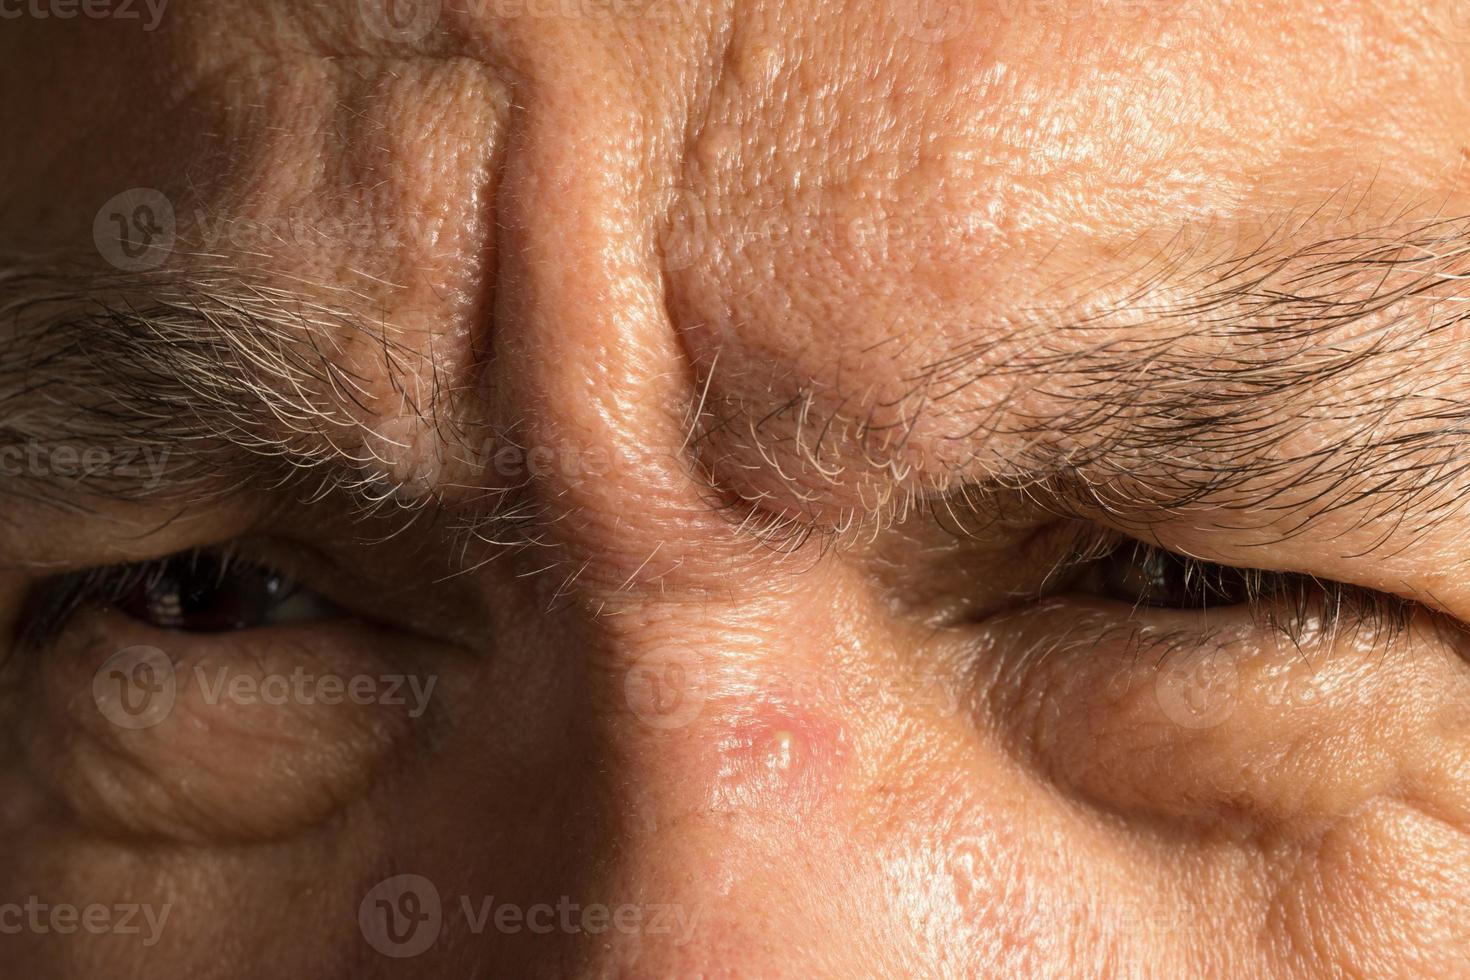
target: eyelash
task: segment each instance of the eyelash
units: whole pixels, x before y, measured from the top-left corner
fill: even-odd
[[[1332,635],[1343,629],[1372,636],[1379,642],[1393,639],[1405,630],[1418,604],[1371,589],[1297,573],[1235,568],[1184,555],[1131,539],[1120,540],[1110,532],[1093,531],[1082,535],[1058,570],[1070,569],[1065,578],[1086,577],[1088,571],[1121,559],[1141,568],[1162,567],[1171,571],[1202,598],[1198,605],[1171,605],[1168,609],[1206,611],[1245,606],[1259,626],[1279,631],[1295,644],[1300,645],[1310,624]],[[42,581],[33,592],[19,623],[15,646],[18,651],[38,651],[54,641],[77,613],[89,607],[116,605],[138,591],[155,587],[182,562],[215,566],[220,583],[236,568],[289,578],[270,565],[241,555],[234,546],[189,551],[144,562],[89,568]],[[1138,619],[1162,604],[1150,601],[1146,592],[1133,601],[1132,618]],[[1211,604],[1211,596],[1230,599],[1232,591],[1243,590],[1245,598]]]
[[[1180,578],[1202,597],[1198,605],[1167,607],[1200,612],[1244,606],[1259,625],[1280,631],[1295,644],[1299,644],[1309,623],[1330,634],[1346,629],[1370,635],[1382,642],[1402,634],[1419,605],[1406,599],[1360,586],[1322,579],[1305,574],[1228,566],[1169,551],[1144,542],[1112,539],[1111,547],[1099,554],[1099,538],[1080,545],[1072,560],[1075,568],[1115,561],[1122,555],[1143,568],[1155,563],[1172,566]],[[1132,604],[1135,618],[1158,606],[1148,601],[1145,593]],[[1243,599],[1230,599],[1232,592],[1244,591]],[[1231,600],[1211,604],[1212,596]]]
[[[59,636],[73,616],[87,607],[117,605],[138,590],[156,587],[180,562],[216,565],[220,582],[236,568],[247,568],[271,574],[281,574],[278,569],[254,559],[241,556],[233,545],[216,548],[199,549],[142,562],[88,568],[49,579],[38,584],[27,603],[16,636],[16,648],[20,651],[38,651]]]

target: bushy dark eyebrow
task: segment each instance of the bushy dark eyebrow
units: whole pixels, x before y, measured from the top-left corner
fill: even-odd
[[[917,378],[935,400],[974,381],[978,364],[989,379],[1006,375],[1039,379],[1044,411],[996,416],[996,431],[1024,438],[1029,452],[1011,475],[1020,481],[1036,474],[1068,496],[1126,523],[1191,510],[1257,527],[1264,515],[1286,536],[1302,533],[1323,516],[1340,512],[1352,528],[1374,525],[1380,545],[1430,527],[1462,502],[1470,472],[1470,395],[1465,322],[1470,316],[1470,217],[1405,221],[1304,241],[1286,233],[1239,252],[1176,254],[1165,248],[1147,260],[1157,271],[1107,311],[1064,321],[1026,355],[1004,364],[986,360],[988,341],[928,366]],[[1095,339],[1104,320],[1112,321],[1104,339]]]
[[[1093,280],[1067,279],[1050,307],[1017,311],[1011,327],[980,324],[968,339],[908,375],[908,393],[879,406],[844,404],[836,421],[830,400],[811,387],[785,388],[776,409],[751,422],[721,405],[702,421],[701,437],[753,442],[780,471],[812,474],[813,480],[867,466],[873,484],[896,483],[885,447],[902,446],[925,413],[947,413],[952,445],[931,454],[944,461],[880,502],[870,513],[821,517],[836,531],[927,506],[949,506],[956,491],[980,501],[1015,492],[1064,510],[1140,530],[1180,514],[1236,529],[1269,528],[1272,541],[1306,532],[1330,515],[1338,532],[1371,524],[1377,547],[1408,542],[1470,497],[1470,377],[1460,383],[1470,307],[1470,217],[1397,217],[1377,225],[1348,210],[1341,220],[1320,222],[1281,216],[1248,235],[1223,222],[1140,240]]]
[[[1377,524],[1381,541],[1431,525],[1460,502],[1470,470],[1470,400],[1439,389],[1459,374],[1456,329],[1470,314],[1459,295],[1470,270],[1470,218],[1400,221],[1329,237],[1305,238],[1290,227],[1244,250],[1214,250],[1177,239],[1141,255],[1128,289],[1087,313],[960,346],[910,379],[933,411],[977,380],[1040,379],[1026,410],[988,410],[967,437],[978,443],[1009,437],[1026,447],[990,480],[997,486],[1042,494],[1127,523],[1195,507],[1246,523],[1288,515],[1277,527],[1296,534],[1327,513],[1346,512],[1355,525]],[[233,272],[194,272],[186,281],[89,279],[12,267],[0,284],[0,447],[76,445],[168,453],[167,477],[141,482],[135,473],[88,473],[71,488],[113,497],[186,499],[235,491],[247,480],[295,481],[348,492],[370,509],[400,497],[387,468],[362,436],[373,412],[361,400],[365,381],[350,374],[338,360],[343,336],[365,339],[379,350],[390,377],[421,355],[396,342],[386,323],[344,312],[356,304],[310,301],[288,284],[252,282]],[[416,410],[452,445],[462,425],[437,392]],[[0,492],[55,497],[55,481],[6,474]],[[794,442],[818,452],[822,440],[809,434]],[[1029,330],[1022,357],[1006,346]],[[1312,449],[1292,449],[1303,436],[1316,441]]]

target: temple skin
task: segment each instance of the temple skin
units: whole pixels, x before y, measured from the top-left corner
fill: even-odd
[[[1470,965],[1470,607],[1464,477],[1451,465],[1461,428],[1405,460],[1387,448],[1465,401],[1453,243],[1436,241],[1436,288],[1270,353],[1281,365],[1418,329],[1423,336],[1263,403],[1281,438],[1140,450],[1136,420],[1109,414],[1094,426],[1144,487],[1185,458],[1240,465],[1342,447],[1360,482],[1329,489],[1290,469],[1241,479],[1182,508],[1130,486],[1048,508],[1038,485],[994,515],[963,489],[1091,442],[1076,418],[1094,395],[1144,407],[1162,364],[1252,363],[1186,311],[1229,257],[1260,254],[1320,273],[1324,241],[1346,259],[1341,303],[1377,294],[1374,243],[1470,213],[1463,184],[1470,115],[1470,21],[1456,2],[986,0],[982,3],[664,0],[550,3],[268,3],[174,0],[157,20],[27,15],[0,21],[0,233],[9,266],[54,262],[82,294],[123,277],[134,295],[186,282],[283,291],[345,314],[318,327],[317,346],[353,386],[320,392],[350,420],[309,434],[425,517],[359,513],[342,494],[242,480],[188,500],[49,502],[7,494],[0,534],[0,624],[14,626],[35,583],[54,571],[141,560],[242,538],[350,615],[200,638],[84,611],[43,650],[6,656],[0,962],[34,977],[1462,976]],[[1400,629],[1312,618],[1290,637],[1248,612],[1145,609],[1052,583],[1079,523],[1143,538],[1202,559],[1339,581],[1413,604]],[[311,676],[433,679],[426,713],[388,698],[212,699],[198,677],[239,676],[244,689],[298,669]],[[96,685],[117,652],[153,646],[171,660],[173,709],[147,729],[119,725]],[[169,202],[171,247],[146,271],[104,234],[116,196],[140,187]],[[157,935],[6,916],[32,896],[55,905],[168,908]],[[1402,499],[1356,493],[1405,462],[1434,476]],[[7,432],[67,413],[4,387]],[[1055,380],[1100,351],[1113,379],[1078,393]],[[1219,308],[1247,322],[1259,309],[1237,296]],[[514,517],[480,518],[513,494]],[[1225,686],[1189,688],[1198,667]],[[1384,403],[1370,424],[1347,407]],[[957,356],[965,374],[933,380]]]

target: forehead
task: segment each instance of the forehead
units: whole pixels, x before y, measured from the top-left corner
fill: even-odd
[[[383,241],[433,240],[437,268],[457,264],[455,229],[489,238],[474,210],[491,211],[495,160],[516,137],[509,118],[555,116],[570,143],[592,128],[634,146],[629,176],[647,222],[676,218],[665,264],[696,281],[784,264],[851,295],[854,279],[905,279],[903,290],[949,303],[1004,291],[992,304],[1018,302],[1029,286],[1008,281],[1060,246],[1093,258],[1098,242],[1240,209],[1246,198],[1290,207],[1375,171],[1391,197],[1441,180],[1459,145],[1446,114],[1462,103],[1463,67],[1449,63],[1422,5],[1251,3],[1054,0],[998,0],[981,4],[704,3],[693,0],[435,0],[411,5],[374,0],[249,5],[197,0],[160,6],[156,18],[26,18],[5,22],[7,100],[0,121],[16,137],[0,148],[0,167],[9,177],[0,217],[21,238],[86,238],[100,203],[132,183],[157,188],[182,205],[184,222],[240,217],[228,231],[240,244],[325,266],[318,238],[361,239],[381,265],[363,270],[400,279]],[[295,211],[310,226],[272,243],[273,226],[249,224]],[[1419,56],[1412,78],[1398,62]]]
[[[822,2],[713,4],[682,0],[435,0],[411,5],[372,0],[242,5],[198,0],[161,6],[155,30],[146,19],[9,19],[0,35],[10,98],[0,110],[9,133],[0,161],[13,180],[2,215],[23,226],[25,189],[75,190],[80,203],[130,177],[262,209],[299,205],[315,192],[358,193],[383,171],[405,171],[405,185],[447,170],[473,168],[509,137],[486,116],[560,112],[563,125],[596,125],[641,143],[638,156],[654,189],[682,192],[746,225],[729,233],[788,248],[823,229],[788,227],[782,218],[812,221],[833,200],[861,199],[872,204],[830,217],[883,219],[891,248],[932,230],[926,203],[960,215],[943,246],[1000,250],[1085,232],[1121,230],[1231,203],[1270,166],[1285,198],[1338,185],[1343,154],[1393,166],[1397,181],[1426,181],[1442,176],[1451,112],[1464,81],[1421,4],[1337,3],[1328,11],[1295,3],[1003,0],[971,5],[873,3],[854,10]],[[1290,186],[1288,172],[1313,171],[1316,186]],[[423,198],[449,198],[450,190],[429,186]],[[1426,61],[1409,76],[1401,60]]]

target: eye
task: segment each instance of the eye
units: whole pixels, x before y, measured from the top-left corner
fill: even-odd
[[[22,645],[37,647],[60,631],[71,616],[89,605],[111,608],[143,624],[162,630],[195,633],[217,633],[338,618],[344,614],[335,605],[276,569],[227,552],[195,550],[144,563],[101,567],[73,573],[41,583],[31,595],[21,631]]]
[[[188,632],[218,632],[248,629],[318,618],[327,608],[325,601],[301,588],[297,582],[270,568],[215,553],[190,553],[161,560],[143,573],[112,603],[119,611],[139,621],[158,628]]]
[[[1111,598],[1141,606],[1180,609],[1199,609],[1248,603],[1273,584],[1266,580],[1269,573],[1220,565],[1182,556],[1138,542],[1126,542],[1100,561],[1095,573],[1098,591]]]

